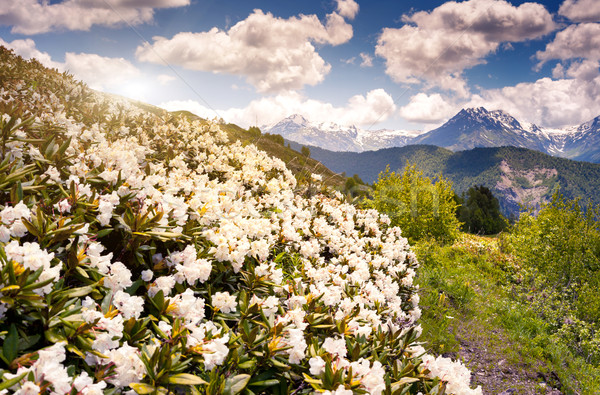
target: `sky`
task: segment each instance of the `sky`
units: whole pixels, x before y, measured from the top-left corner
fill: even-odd
[[[207,119],[220,118],[244,127],[268,125],[296,113],[314,122],[329,122],[366,129],[429,130],[439,126],[463,108],[483,106],[490,110],[503,110],[520,120],[549,128],[561,128],[581,124],[600,115],[600,0],[559,0],[535,2],[492,0],[443,1],[425,0],[213,0],[0,0],[0,43],[26,58],[34,57],[47,66],[67,71],[96,89],[133,98],[171,110],[187,109]]]

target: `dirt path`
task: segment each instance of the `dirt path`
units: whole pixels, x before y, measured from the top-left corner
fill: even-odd
[[[545,369],[541,366],[535,366],[519,361],[518,354],[501,329],[495,329],[481,333],[481,328],[486,326],[472,321],[466,322],[456,329],[456,336],[460,343],[459,356],[472,371],[472,386],[481,385],[484,394],[499,394],[503,395],[514,394],[547,394],[558,395],[563,393],[556,387],[560,387],[560,382],[554,373],[542,373]]]

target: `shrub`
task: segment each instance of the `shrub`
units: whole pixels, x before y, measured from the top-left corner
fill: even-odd
[[[434,181],[427,177],[414,165],[408,164],[401,175],[390,171],[389,167],[379,175],[378,181],[374,184],[373,198],[370,203],[373,207],[389,216],[393,225],[399,226],[411,243],[426,238],[433,238],[441,242],[450,243],[458,237],[460,224],[456,217],[456,204],[451,182],[440,176]]]
[[[582,207],[581,202],[577,200],[570,201],[555,193],[551,202],[543,206],[536,218],[530,213],[524,213],[515,225],[511,234],[507,236],[508,244],[521,263],[526,274],[524,292],[530,292],[533,308],[547,320],[554,332],[591,361],[600,362],[598,347],[600,343],[600,303],[596,292],[600,284],[600,232],[598,220],[600,212],[600,207]]]

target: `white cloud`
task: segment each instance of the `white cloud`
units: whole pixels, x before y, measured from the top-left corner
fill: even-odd
[[[536,56],[540,61],[538,68],[547,61],[554,59],[564,60],[574,58],[583,58],[595,60],[600,60],[600,23],[582,23],[584,24],[572,25],[557,33],[553,41],[547,44],[545,50],[536,52]]]
[[[570,65],[565,74],[568,77],[582,81],[593,81],[600,73],[600,62],[597,60],[583,60],[578,62],[574,62]]]
[[[66,53],[64,62],[55,62],[48,53],[40,51],[32,39],[20,40],[15,40],[9,43],[0,39],[0,44],[15,51],[19,55],[26,59],[35,58],[46,67],[55,68],[62,72],[67,71],[73,74],[75,78],[86,82],[91,88],[119,93],[137,99],[143,99],[147,84],[143,84],[143,75],[133,64],[122,58],[116,58],[104,57],[96,54],[80,53]]]
[[[12,1],[2,0],[0,4],[0,25],[12,26],[11,33],[30,34],[37,34],[57,30],[88,30],[94,25],[113,26],[125,23],[136,24],[146,23],[152,21],[155,8],[162,8],[179,7],[189,5],[190,0],[110,0],[102,1],[80,0],[66,0],[59,3],[51,4],[47,1],[29,0]]]
[[[454,105],[448,102],[438,93],[428,95],[424,93],[419,93],[411,98],[409,104],[406,105],[400,108],[399,113],[403,118],[410,122],[430,124],[446,120],[457,112],[458,108]]]
[[[84,81],[92,88],[102,90],[108,87],[118,87],[134,78],[141,76],[141,72],[132,64],[128,61],[122,58],[113,58],[100,56],[96,54],[80,53],[79,54],[67,52],[65,56],[64,68],[72,73],[75,77]]]
[[[565,70],[563,65],[560,63],[558,63],[552,70],[552,77],[555,79],[559,79],[564,78],[565,74]]]
[[[404,26],[400,28],[385,28],[379,38],[375,53],[386,60],[386,73],[397,82],[414,84],[425,81],[430,85],[454,91],[464,96],[468,94],[465,82],[462,76],[463,70],[485,62],[485,57],[497,50],[501,43],[523,41],[540,37],[554,30],[556,26],[551,15],[542,5],[535,3],[524,3],[517,7],[503,0],[470,0],[462,2],[448,2],[429,12],[424,11],[403,16]]]
[[[41,64],[49,68],[55,68],[63,71],[62,64],[52,60],[50,55],[46,52],[39,51],[36,47],[35,42],[31,39],[26,39],[22,40],[18,39],[13,41],[9,43],[5,41],[0,38],[0,44],[10,49],[14,50],[15,54],[16,54],[26,59],[36,58]]]
[[[549,78],[543,78],[531,83],[522,83],[509,87],[486,91],[479,97],[475,97],[468,106],[484,106],[490,110],[501,109],[522,120],[546,127],[561,127],[577,125],[600,115],[600,77],[596,71],[596,76],[590,80],[586,80],[578,78],[566,78],[554,80]],[[577,73],[582,68],[588,68],[580,65],[571,71],[567,70],[566,74],[590,77],[585,73]]]
[[[338,45],[349,41],[353,34],[352,26],[347,23],[341,15],[335,12],[328,15],[325,25],[314,15],[302,15],[285,19],[275,17],[270,13],[255,10],[246,19],[239,22],[226,31],[214,28],[209,31],[200,33],[182,32],[169,39],[162,37],[154,37],[152,45],[146,44],[137,48],[136,55],[139,60],[148,62],[177,64],[188,69],[243,76],[261,92],[278,92],[301,88],[305,85],[316,85],[322,81],[331,68],[317,52],[313,44],[323,44]]]
[[[333,122],[343,125],[358,125],[369,126],[386,120],[395,112],[396,107],[391,96],[382,89],[375,89],[364,95],[356,95],[350,98],[345,106],[337,107],[329,103],[307,98],[295,92],[260,98],[252,101],[245,108],[233,108],[215,111],[207,108],[199,103],[191,100],[183,101],[171,101],[160,104],[161,107],[170,111],[181,110],[188,110],[199,116],[207,118],[221,117],[227,121],[246,127],[257,124],[262,125],[275,123],[292,114],[299,114],[314,122]]]
[[[373,65],[373,57],[366,53],[360,53],[360,58],[361,56],[362,61],[360,65],[362,67],[372,67]]]
[[[359,5],[353,0],[337,0],[337,10],[340,15],[349,19],[354,19],[359,11]]]
[[[596,0],[567,0],[559,7],[559,14],[565,16],[575,22],[600,22],[600,2]]]

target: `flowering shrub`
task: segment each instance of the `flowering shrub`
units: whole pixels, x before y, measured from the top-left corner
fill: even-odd
[[[161,112],[152,113],[115,98],[107,98],[64,75],[44,69],[36,61],[26,62],[2,48],[0,90],[0,334],[3,338],[0,391],[20,394],[214,393],[323,393],[328,394],[481,393],[468,387],[470,374],[462,364],[428,356],[416,340],[420,332],[418,298],[412,282],[418,264],[399,228],[389,226],[389,219],[373,210],[363,211],[343,202],[339,193],[312,193],[310,188],[301,188],[283,162],[271,158],[254,147],[231,143],[217,125],[177,118]]]

